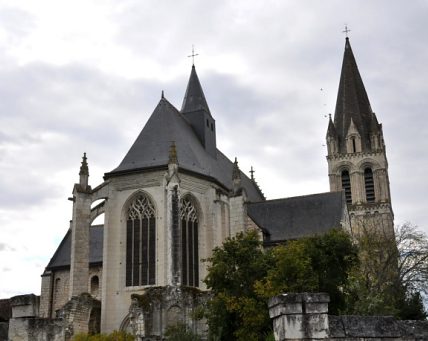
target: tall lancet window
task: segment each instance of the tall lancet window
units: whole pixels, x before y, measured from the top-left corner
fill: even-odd
[[[138,286],[155,284],[156,236],[155,207],[147,196],[140,194],[131,204],[128,210],[126,232],[126,286]]]
[[[375,202],[374,182],[373,176],[373,172],[371,168],[366,168],[364,171],[365,190],[366,194],[366,202],[371,203]]]
[[[351,184],[349,172],[348,170],[343,170],[341,174],[342,188],[345,192],[346,203],[348,204],[352,204],[352,199]]]
[[[198,240],[198,214],[195,205],[189,197],[185,197],[181,203],[180,219],[181,227],[182,253],[182,285],[198,287],[199,283],[199,263]]]

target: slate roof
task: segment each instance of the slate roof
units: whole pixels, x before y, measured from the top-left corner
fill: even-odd
[[[210,112],[203,90],[196,72],[195,66],[193,64],[192,68],[191,73],[185,94],[181,110],[182,113],[196,111],[200,110],[204,110],[209,113]]]
[[[334,123],[339,140],[339,145],[342,152],[344,152],[346,147],[344,142],[351,120],[353,121],[362,139],[362,147],[363,151],[370,150],[370,135],[373,129],[376,129],[378,125],[373,126],[372,120],[377,120],[372,110],[366,90],[359,72],[357,64],[348,38],[346,38],[345,48],[339,85],[334,118]]]
[[[273,243],[305,237],[324,233],[333,228],[340,227],[346,208],[346,204],[342,192],[329,192],[317,194],[286,198],[254,203],[249,203],[247,207],[247,215],[268,235],[266,241]]]
[[[191,126],[181,113],[170,103],[164,98],[161,99],[148,121],[134,143],[118,167],[111,172],[105,174],[105,178],[128,173],[167,166],[169,157],[169,150],[173,140],[176,146],[179,169],[189,171],[209,178],[217,182],[221,185],[230,190],[232,189],[232,180],[233,162],[228,159],[222,152],[217,149],[216,157],[211,156],[204,148]],[[250,201],[258,201],[263,200],[256,186],[245,174],[241,172],[242,186],[246,191]]]
[[[46,270],[53,270],[61,268],[66,268],[70,267],[71,261],[71,229],[69,229],[57,249],[46,268]],[[90,228],[90,232],[89,263],[94,264],[102,262],[103,258],[103,225],[97,225]]]

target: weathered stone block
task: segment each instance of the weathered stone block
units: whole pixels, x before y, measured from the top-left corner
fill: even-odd
[[[10,303],[12,308],[12,318],[34,317],[38,316],[40,297],[33,294],[23,295],[15,296],[10,299]]]

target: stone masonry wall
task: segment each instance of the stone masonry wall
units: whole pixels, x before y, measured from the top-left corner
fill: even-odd
[[[428,340],[428,321],[399,321],[392,317],[378,316],[336,316],[328,315],[328,309],[329,295],[324,293],[290,293],[276,296],[270,299],[268,303],[270,316],[273,321],[274,336],[276,341],[295,340],[308,340],[373,341],[387,340],[392,341],[417,341]]]

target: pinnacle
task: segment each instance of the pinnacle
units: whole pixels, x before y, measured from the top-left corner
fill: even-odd
[[[80,170],[79,175],[89,175],[88,163],[87,162],[86,152],[84,152],[84,156],[83,154]]]
[[[241,179],[240,171],[239,168],[237,159],[235,156],[234,166],[233,164],[232,178],[233,180],[240,179]]]

